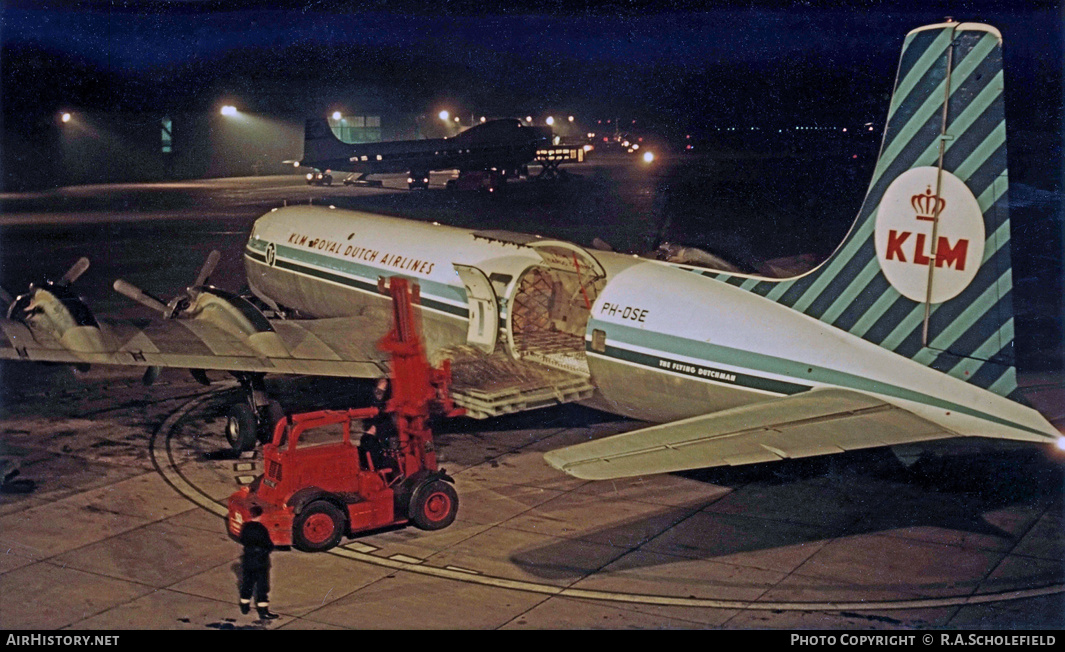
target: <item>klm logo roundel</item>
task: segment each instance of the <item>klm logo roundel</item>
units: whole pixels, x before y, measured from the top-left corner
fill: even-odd
[[[267,245],[265,253],[265,260],[267,264],[272,267],[275,265],[276,257],[276,248],[274,243],[270,241]]]
[[[948,171],[941,172],[935,167],[920,167],[908,170],[893,181],[885,192],[879,207],[874,236],[877,258],[884,275],[893,287],[909,299],[922,303],[930,296],[931,303],[941,303],[958,295],[972,282],[982,262],[985,240],[983,216],[976,198],[964,183]],[[932,269],[932,288],[929,296],[928,287],[930,265]]]

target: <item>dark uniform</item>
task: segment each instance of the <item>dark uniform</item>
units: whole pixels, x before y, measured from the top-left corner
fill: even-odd
[[[378,378],[373,393],[373,405],[378,408],[379,412],[377,416],[364,422],[364,433],[359,442],[360,453],[363,460],[369,458],[375,470],[390,469],[394,472],[398,472],[398,465],[393,454],[388,454],[398,443],[398,433],[391,414],[387,410],[391,392],[390,383],[387,378]]]
[[[254,594],[258,614],[261,619],[275,619],[277,615],[269,611],[269,598],[270,554],[274,548],[266,527],[258,522],[250,522],[241,530],[240,541],[243,546],[243,553],[241,558],[242,574],[240,589],[240,606],[242,613],[248,613],[253,595]]]
[[[396,446],[397,438],[395,431],[395,427],[390,415],[384,414],[366,422],[366,429],[359,442],[359,448],[364,460],[368,457],[372,463],[375,470],[390,469],[394,472],[398,470],[398,465],[393,455],[395,454],[392,449]]]

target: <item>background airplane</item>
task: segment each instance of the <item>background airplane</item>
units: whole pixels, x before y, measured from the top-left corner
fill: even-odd
[[[659,424],[552,452],[546,461],[577,477],[598,479],[768,461],[957,437],[1060,443],[1061,435],[1042,415],[1019,402],[1013,356],[1012,281],[1000,33],[987,25],[949,22],[916,29],[906,36],[878,161],[860,214],[839,248],[820,266],[796,278],[776,279],[640,258],[517,233],[471,230],[310,205],[276,209],[256,221],[245,249],[246,278],[255,298],[268,308],[206,284],[215,261],[210,259],[187,292],[165,304],[120,281],[116,289],[159,312],[164,319],[151,324],[99,321],[70,288],[86,264],[15,299],[1,324],[0,359],[107,364],[228,370],[243,381],[246,401],[232,407],[226,429],[235,448],[247,449],[280,409],[264,395],[263,373],[372,377],[382,374],[383,355],[374,346],[392,314],[383,283],[400,273],[420,286],[420,315],[429,353],[452,359],[454,399],[473,417],[486,417],[574,401]]]
[[[552,133],[550,128],[527,126],[517,119],[496,119],[471,127],[453,137],[355,144],[344,143],[334,133],[325,119],[313,118],[305,122],[304,156],[297,166],[314,168],[308,175],[308,183],[331,184],[333,170],[359,174],[357,178],[348,178],[345,183],[366,182],[371,174],[408,172],[408,185],[411,189],[428,187],[430,171],[458,169],[461,180],[465,175],[493,172],[490,181],[493,188],[505,182],[508,177],[516,177],[525,166],[535,159],[539,149],[552,145]]]

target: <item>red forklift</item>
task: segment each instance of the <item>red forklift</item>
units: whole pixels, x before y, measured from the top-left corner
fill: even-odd
[[[229,497],[227,528],[230,536],[239,541],[242,528],[252,520],[264,524],[275,546],[292,546],[307,552],[325,551],[337,545],[343,536],[412,522],[421,529],[436,530],[449,526],[457,516],[458,498],[452,479],[438,466],[429,421],[432,416],[454,417],[464,413],[453,405],[449,391],[451,374],[449,360],[436,369],[429,365],[412,305],[419,300],[419,289],[402,278],[392,276],[386,289],[383,281],[378,289],[391,295],[393,306],[393,328],[377,345],[391,355],[390,397],[383,397],[376,406],[344,410],[326,410],[286,416],[274,425],[272,441],[263,446],[264,474]],[[352,440],[352,423],[361,430],[363,422],[370,422],[376,432],[377,446],[357,445]],[[340,441],[301,446],[301,437],[308,438],[320,428]]]

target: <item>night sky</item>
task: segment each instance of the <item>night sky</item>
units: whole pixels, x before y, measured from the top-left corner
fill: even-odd
[[[5,2],[2,31],[5,115],[16,120],[27,112],[52,113],[65,104],[127,111],[210,107],[221,93],[239,94],[253,110],[294,112],[322,93],[342,98],[368,86],[381,89],[405,112],[430,111],[433,103],[446,100],[466,111],[499,116],[558,111],[577,114],[586,121],[615,117],[630,120],[670,137],[719,124],[866,121],[882,119],[902,40],[908,29],[946,17],[993,23],[1005,34],[1008,84],[1026,90],[1022,101],[1012,103],[1011,128],[1059,132],[1061,96],[1061,12],[1053,3],[1011,3],[1005,12],[985,2],[929,3],[837,3],[832,7],[809,2],[599,3],[513,3],[490,14],[455,3],[337,2]]]

